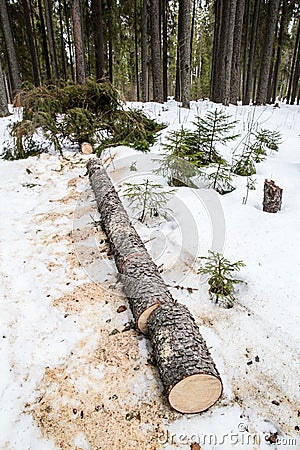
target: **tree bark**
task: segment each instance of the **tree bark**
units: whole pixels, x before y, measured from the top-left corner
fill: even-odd
[[[291,70],[290,74],[288,87],[287,94],[287,102],[290,103],[291,94],[295,67],[297,54],[297,50],[299,45],[300,37],[300,18],[298,18],[298,24],[295,42],[293,54]]]
[[[82,27],[82,20],[81,15],[80,0],[72,0],[72,17],[73,25],[74,41],[75,51],[76,69],[76,73],[77,83],[82,84],[84,83],[86,74],[85,73],[85,66],[84,49]]]
[[[153,90],[153,100],[160,103],[163,103],[163,89],[162,78],[161,55],[160,27],[160,15],[159,0],[150,0],[150,6],[151,28],[151,50],[152,68]]]
[[[104,229],[110,241],[111,248],[114,255],[117,268],[124,285],[124,289],[127,296],[138,327],[143,333],[147,332],[147,325],[148,317],[159,304],[167,302],[174,302],[171,295],[162,279],[156,266],[148,254],[145,247],[137,233],[130,223],[129,218],[119,199],[117,194],[105,170],[99,160],[94,159],[89,161],[87,166],[91,185],[95,195],[98,208],[103,224]]]
[[[10,22],[6,0],[0,0],[0,13],[3,33],[6,46],[7,52],[8,61],[10,70],[12,86],[13,96],[19,92],[21,85],[21,74],[14,41],[13,34]]]
[[[50,4],[49,2],[52,0],[44,0],[46,22],[48,39],[50,55],[52,71],[52,77],[54,81],[58,80],[58,75],[57,60],[55,43],[52,17],[52,13],[51,9]]]
[[[71,75],[72,80],[75,81],[74,67],[73,62],[73,52],[71,35],[70,28],[70,23],[69,8],[68,8],[66,0],[63,1],[65,20],[66,20],[67,38],[68,48],[70,61]]]
[[[240,95],[240,58],[242,37],[243,25],[243,21],[245,5],[245,0],[237,0],[235,21],[234,34],[234,43],[232,57],[231,71],[230,94],[230,102],[236,106]]]
[[[222,382],[205,343],[193,318],[186,307],[175,302],[161,277],[155,264],[152,260],[138,234],[132,225],[107,173],[99,160],[93,159],[87,163],[87,169],[104,230],[107,235],[124,290],[129,302],[138,327],[144,333],[149,332],[153,346],[154,354],[171,406],[178,411],[185,413],[194,413],[202,411],[213,405],[219,398],[222,392]]]
[[[191,314],[184,305],[167,303],[159,306],[149,318],[149,334],[153,347],[153,352],[168,399],[172,407],[176,410],[183,413],[197,413],[206,410],[218,400],[222,392],[222,382],[207,347]]]
[[[283,44],[284,34],[287,24],[287,5],[285,0],[282,3],[282,9],[281,14],[280,27],[278,41],[274,71],[273,83],[272,102],[275,103],[277,94],[278,82],[280,63],[281,63],[282,49]]]
[[[105,67],[104,50],[103,26],[103,24],[102,1],[103,0],[92,0],[91,7],[92,7],[93,19],[94,34],[95,46],[96,71],[96,79],[101,80],[104,76]]]
[[[281,210],[282,198],[282,190],[279,186],[275,185],[274,181],[272,180],[269,181],[265,179],[264,188],[263,210],[263,211],[271,213],[275,213]]]
[[[163,39],[163,59],[162,57],[163,65],[163,100],[166,102],[168,98],[168,0],[162,0],[162,17]]]
[[[183,107],[188,108],[190,107],[190,63],[191,55],[190,57],[191,43],[191,33],[190,0],[179,0],[178,27],[178,35],[179,57],[180,81],[180,94],[182,105]]]
[[[47,81],[51,81],[51,71],[50,62],[47,43],[46,31],[44,17],[43,12],[42,1],[38,0],[38,8],[39,12],[40,26],[42,37],[42,52],[44,57],[46,72],[46,77]]]
[[[142,101],[145,102],[148,100],[148,13],[147,0],[142,0],[142,22],[141,43],[141,47],[142,69],[142,81],[141,85],[142,91]]]
[[[8,109],[8,105],[6,91],[4,79],[2,70],[1,61],[0,62],[0,117],[3,117],[8,115],[9,113]]]
[[[268,90],[269,77],[272,61],[272,57],[274,41],[274,37],[276,33],[277,15],[279,7],[279,0],[269,0],[268,14],[266,19],[267,23],[266,30],[264,37],[264,41],[261,58],[261,64],[257,89],[256,100],[256,104],[259,105],[265,104],[267,100]]]
[[[34,37],[34,35],[31,23],[31,18],[30,11],[27,0],[22,0],[22,4],[24,15],[27,36],[31,59],[34,82],[35,86],[39,86],[40,84],[40,80],[39,73],[38,64],[35,45],[33,35]]]

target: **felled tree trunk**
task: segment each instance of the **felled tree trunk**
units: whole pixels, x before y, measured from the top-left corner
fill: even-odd
[[[99,160],[93,159],[88,162],[87,167],[91,185],[94,192],[103,227],[108,237],[117,268],[121,276],[125,293],[129,300],[130,305],[138,327],[143,333],[148,332],[153,345],[154,354],[166,393],[172,407],[178,411],[185,413],[196,413],[205,410],[214,404],[219,398],[222,392],[222,382],[205,343],[193,318],[186,307],[177,303],[172,297],[140,238],[132,225],[107,173]]]
[[[263,210],[263,211],[271,213],[275,213],[279,211],[281,209],[282,199],[282,190],[279,186],[275,185],[274,181],[272,180],[269,181],[265,179],[264,188]]]
[[[148,318],[155,308],[160,304],[167,302],[174,302],[172,297],[161,277],[155,264],[152,260],[139,236],[134,228],[131,224],[128,216],[120,200],[108,175],[99,160],[93,159],[88,162],[87,167],[91,185],[94,192],[98,208],[104,229],[108,237],[113,255],[123,284],[125,293],[128,299],[138,327],[143,333],[147,333],[147,326]]]
[[[150,338],[152,342],[155,357],[164,387],[170,403],[173,408],[182,413],[196,413],[206,410],[218,400],[222,392],[222,382],[205,343],[193,318],[186,307],[177,303],[160,305],[149,318],[148,325]]]

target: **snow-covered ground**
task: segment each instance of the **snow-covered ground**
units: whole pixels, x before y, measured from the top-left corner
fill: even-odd
[[[224,394],[217,404],[202,414],[186,416],[170,411],[161,393],[162,389],[155,369],[149,362],[149,343],[130,327],[130,311],[117,312],[118,308],[126,304],[118,286],[114,264],[108,253],[105,237],[97,225],[98,217],[85,174],[86,155],[67,153],[65,160],[56,155],[45,154],[25,160],[10,162],[0,160],[1,220],[1,283],[0,448],[8,450],[89,449],[132,448],[151,449],[189,449],[192,442],[199,442],[202,449],[269,449],[271,437],[273,448],[300,449],[299,437],[299,369],[300,215],[300,107],[281,105],[281,109],[270,107],[229,107],[224,110],[239,122],[235,129],[244,134],[254,115],[256,126],[282,132],[282,141],[279,152],[270,154],[265,161],[257,165],[257,189],[249,193],[247,204],[242,204],[246,191],[246,179],[238,176],[234,182],[236,189],[223,197],[213,191],[177,188],[171,200],[168,220],[156,219],[143,224],[135,220],[137,229],[175,297],[190,308],[210,349],[224,383]],[[153,173],[168,131],[184,126],[191,128],[195,115],[202,115],[218,106],[208,101],[193,102],[190,110],[179,108],[176,102],[171,101],[164,105],[151,103],[140,105],[151,117],[168,124],[148,155],[123,147],[104,152],[104,160],[118,191],[122,194],[124,183],[150,178],[166,185],[166,180]],[[220,250],[231,261],[243,260],[246,264],[238,276],[247,283],[240,285],[235,306],[231,309],[224,309],[210,302],[206,282],[196,274],[200,256],[205,256],[209,249]],[[265,178],[274,180],[283,190],[283,203],[280,213],[269,214],[262,211],[263,186]],[[7,138],[7,125],[11,119],[0,119],[0,146]],[[229,160],[238,140],[221,150]],[[129,170],[133,163],[137,170]]]

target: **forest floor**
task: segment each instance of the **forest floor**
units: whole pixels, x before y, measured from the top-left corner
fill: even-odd
[[[168,220],[155,219],[143,224],[132,218],[137,229],[175,297],[190,308],[210,349],[223,380],[224,394],[217,404],[203,414],[183,415],[171,410],[163,395],[158,373],[151,357],[151,347],[146,338],[134,329],[131,314],[116,276],[116,270],[97,213],[86,175],[85,165],[89,157],[67,151],[64,159],[52,153],[12,162],[0,160],[1,224],[0,265],[1,325],[0,348],[1,354],[0,377],[1,406],[0,411],[0,448],[4,450],[92,450],[113,448],[155,450],[189,449],[197,441],[204,450],[235,449],[300,448],[299,339],[300,242],[299,237],[300,211],[300,108],[282,105],[280,109],[261,107],[255,111],[257,126],[282,132],[281,148],[257,166],[257,189],[250,192],[247,205],[241,204],[246,190],[244,177],[235,179],[236,190],[226,195],[198,193],[196,189],[178,188],[169,205],[172,213]],[[124,183],[152,177],[166,186],[166,180],[151,173],[168,131],[183,126],[190,127],[195,115],[202,115],[217,106],[210,102],[193,102],[191,110],[183,110],[173,101],[163,106],[151,103],[143,105],[150,116],[168,124],[149,154],[144,155],[131,149],[119,147],[105,153],[104,160],[117,190],[121,193]],[[210,302],[207,284],[196,274],[200,256],[204,256],[216,244],[232,262],[241,259],[247,264],[239,274],[242,280],[234,307],[227,310]],[[263,183],[265,178],[272,179],[283,188],[283,209],[275,215],[262,212]],[[241,132],[246,130],[253,113],[250,107],[226,108],[240,122],[237,126]],[[10,119],[0,119],[3,140]],[[228,159],[235,144],[221,150]]]

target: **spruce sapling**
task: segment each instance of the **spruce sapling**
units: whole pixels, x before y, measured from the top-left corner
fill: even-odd
[[[168,210],[165,206],[169,199],[170,195],[172,195],[174,191],[164,192],[162,184],[157,184],[147,179],[141,183],[133,184],[129,183],[125,183],[126,188],[122,195],[129,200],[129,206],[138,211],[139,215],[139,220],[143,223],[148,215],[150,218],[160,216],[158,215],[165,216]]]
[[[232,263],[221,254],[213,251],[209,251],[209,257],[200,257],[200,259],[205,260],[205,266],[198,268],[198,274],[209,274],[208,283],[210,285],[209,292],[211,299],[217,304],[222,304],[228,308],[232,307],[235,300],[234,289],[236,284],[244,282],[233,277],[233,272],[239,271],[243,267],[245,266],[244,262],[240,260],[234,263]]]
[[[233,191],[236,188],[232,184],[232,179],[231,166],[225,161],[215,164],[210,165],[209,169],[212,168],[212,171],[205,175],[205,177],[209,182],[208,187],[213,189],[222,195]]]
[[[216,148],[216,144],[222,144],[224,145],[231,141],[235,140],[239,135],[231,133],[234,128],[237,121],[231,121],[229,120],[231,116],[227,116],[222,110],[214,109],[216,110],[207,112],[204,118],[197,116],[193,125],[195,125],[195,131],[191,132],[189,137],[190,141],[189,146],[193,148],[193,153],[198,161],[198,165],[206,165],[213,162],[218,163],[222,162],[223,160]]]

